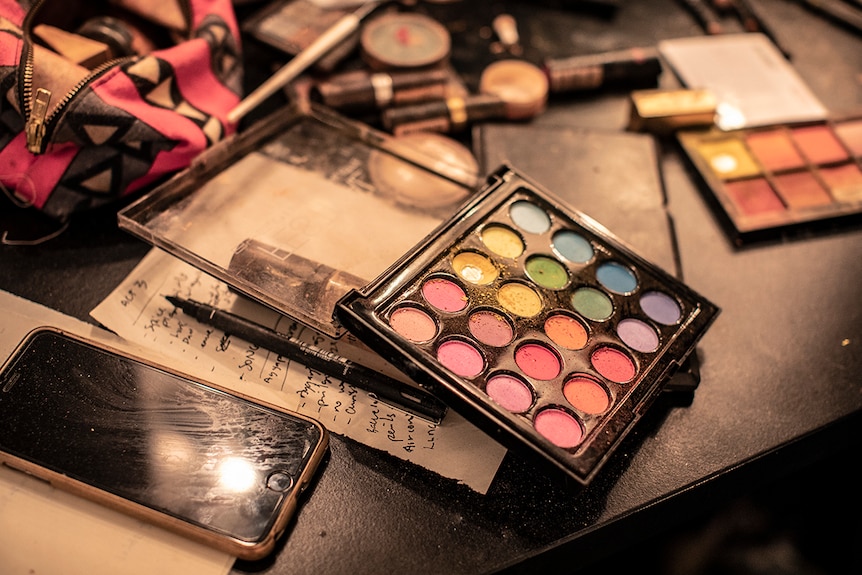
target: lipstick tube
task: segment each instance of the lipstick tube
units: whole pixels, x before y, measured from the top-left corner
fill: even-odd
[[[507,105],[500,97],[489,94],[475,94],[465,96],[451,97],[412,105],[389,108],[382,112],[382,124],[388,131],[405,133],[407,125],[423,126],[423,129],[447,133],[460,131],[473,122],[485,120],[507,118]]]
[[[562,93],[603,89],[630,89],[656,86],[662,69],[657,48],[632,48],[622,50],[579,56],[546,59],[544,63],[545,72],[548,76],[549,90],[553,93]]]
[[[421,71],[387,72],[372,73],[364,70],[357,70],[334,75],[316,83],[314,90],[324,104],[336,109],[381,109],[394,105],[400,105],[444,98],[448,75],[444,69],[430,69]]]

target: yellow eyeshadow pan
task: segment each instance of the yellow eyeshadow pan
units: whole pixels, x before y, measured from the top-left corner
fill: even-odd
[[[337,306],[338,318],[348,330],[478,426],[516,450],[527,451],[581,483],[588,483],[622,438],[644,412],[717,315],[718,308],[660,268],[645,261],[607,231],[508,166],[501,166],[457,213],[371,285],[351,292]]]

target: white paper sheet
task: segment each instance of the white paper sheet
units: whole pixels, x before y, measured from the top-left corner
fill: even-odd
[[[253,304],[229,290],[227,284],[158,249],[153,249],[117,288],[91,314],[93,318],[125,339],[160,354],[159,361],[176,369],[247,395],[315,418],[330,430],[424,467],[448,478],[457,479],[479,493],[486,493],[505,453],[505,448],[450,410],[439,425],[379,401],[363,390],[333,378],[327,378],[295,362],[286,362],[275,354],[233,337],[226,339],[224,333],[202,324],[175,310],[163,296],[178,295],[236,311],[235,306],[241,305],[246,316]],[[307,330],[290,334],[301,339],[321,335]],[[339,350],[340,341],[327,341],[339,355],[348,355]],[[270,311],[258,309],[258,315]]]
[[[740,33],[664,40],[658,44],[659,50],[685,85],[691,88],[706,88],[714,93],[719,101],[717,119],[718,127],[725,130],[822,119],[829,113],[826,109],[775,45],[765,35],[758,33]]]

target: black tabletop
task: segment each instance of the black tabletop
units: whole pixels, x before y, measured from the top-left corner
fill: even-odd
[[[693,175],[673,141],[660,140],[659,159],[675,229],[683,280],[723,308],[720,317],[697,346],[701,383],[693,394],[663,394],[590,485],[580,490],[513,453],[506,456],[487,494],[479,494],[451,480],[339,436],[332,437],[330,458],[274,555],[258,563],[237,562],[236,573],[466,573],[552,569],[567,572],[625,549],[689,516],[720,505],[745,490],[802,472],[818,474],[823,458],[857,456],[862,419],[862,334],[862,228],[854,224],[735,247],[698,188]],[[89,313],[133,268],[150,247],[118,229],[110,208],[75,219],[57,238],[35,245],[0,245],[0,288],[92,323]],[[516,15],[536,47],[542,38],[571,38],[575,49],[587,52],[656,44],[661,39],[704,34],[683,3],[658,0],[647,2],[619,2],[613,14],[587,9],[592,3],[487,3],[488,10],[505,8]],[[755,4],[803,78],[830,111],[844,112],[862,104],[862,35],[788,0],[764,0]],[[534,122],[624,131],[628,111],[625,93],[599,93],[552,101],[546,113]],[[0,219],[9,236],[45,223],[32,214],[22,214],[4,199]],[[462,3],[447,3],[447,10],[456,10]]]

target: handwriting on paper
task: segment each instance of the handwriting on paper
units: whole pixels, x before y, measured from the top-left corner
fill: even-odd
[[[250,301],[239,296],[224,283],[158,250],[153,250],[118,288],[91,313],[94,318],[122,337],[135,343],[157,349],[171,367],[261,401],[265,401],[316,418],[330,430],[465,483],[478,492],[486,492],[505,452],[503,448],[450,410],[440,425],[381,401],[362,389],[194,320],[173,307],[163,296],[176,295],[230,310],[249,310]],[[278,330],[303,341],[340,354],[339,346],[344,344],[294,322]],[[273,311],[256,304],[256,313],[269,314]]]

